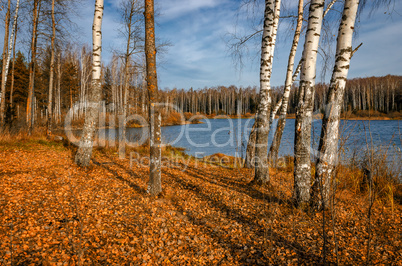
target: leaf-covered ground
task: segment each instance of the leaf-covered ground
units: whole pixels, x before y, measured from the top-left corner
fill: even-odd
[[[227,168],[187,159],[171,162],[165,161],[162,175],[164,194],[158,198],[151,198],[146,193],[149,168],[134,163],[130,166],[129,159],[119,160],[117,155],[105,150],[95,151],[92,165],[88,169],[76,167],[73,162],[73,152],[59,144],[42,140],[9,145],[2,143],[0,149],[0,265],[137,265],[141,264],[158,265],[229,265],[246,264],[250,265],[307,264],[336,263],[354,265],[366,263],[368,258],[373,264],[401,265],[402,251],[401,204],[397,201],[375,201],[369,224],[367,195],[352,193],[346,189],[338,191],[334,210],[325,213],[325,230],[323,230],[323,213],[306,213],[291,206],[292,177],[291,172],[271,171],[271,185],[263,187],[247,185],[252,176],[251,170]],[[366,252],[370,243],[370,253]]]

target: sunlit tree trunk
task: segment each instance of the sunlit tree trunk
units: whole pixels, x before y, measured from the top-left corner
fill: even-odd
[[[302,26],[303,18],[303,0],[299,0],[298,11],[298,16],[296,28],[294,35],[293,41],[288,60],[287,73],[286,72],[285,86],[282,98],[280,101],[281,105],[280,109],[280,113],[278,121],[277,126],[271,146],[269,154],[270,161],[274,167],[277,163],[278,153],[282,136],[286,123],[286,117],[289,99],[290,91],[295,78],[297,75],[293,76],[295,58],[300,36]],[[273,120],[276,110],[274,110],[271,120]]]
[[[246,168],[250,168],[254,167],[255,146],[256,138],[256,123],[254,123],[251,129],[250,133],[246,150],[245,165],[244,165]],[[258,115],[257,113],[256,116]]]
[[[52,0],[52,7],[51,11],[52,23],[52,27],[51,48],[51,56],[50,63],[49,84],[48,104],[47,111],[48,109],[47,116],[47,134],[50,135],[52,130],[52,125],[53,103],[53,91],[54,79],[55,57],[55,42],[56,32],[55,11],[55,0]]]
[[[270,81],[272,72],[273,57],[280,11],[280,0],[272,1],[274,0],[265,0],[265,6],[264,21],[263,34],[261,48],[260,86],[258,113],[256,117],[256,132],[255,159],[255,174],[253,182],[261,183],[265,183],[269,181],[269,177],[267,157],[269,126],[269,117],[268,117],[272,102]]]
[[[11,0],[8,0],[8,5],[5,20],[5,32],[3,46],[3,51],[2,60],[3,58],[2,67],[2,78],[1,82],[0,101],[0,127],[2,127],[4,123],[5,113],[5,101],[7,73],[6,68],[7,62],[6,58],[8,54],[9,31],[9,30],[11,6]]]
[[[35,71],[36,59],[37,41],[37,37],[38,33],[37,32],[39,19],[40,3],[41,0],[34,0],[33,13],[33,20],[31,42],[31,61],[29,67],[29,77],[28,94],[26,114],[27,119],[28,131],[31,135],[33,128],[33,118],[34,114],[33,110],[34,106],[33,104],[34,96],[34,89]]]
[[[62,77],[61,66],[61,52],[59,52],[57,63],[57,101],[56,112],[57,110],[57,122],[60,122],[61,118],[61,81]]]
[[[294,199],[296,204],[302,206],[308,203],[310,198],[311,178],[311,163],[310,159],[311,131],[311,127],[313,108],[315,89],[314,91],[316,72],[316,63],[322,24],[324,0],[312,0],[310,4],[309,15],[302,60],[300,83],[298,94],[298,101],[296,109],[295,135],[294,156]]]
[[[15,50],[17,37],[17,34],[18,28],[16,24],[14,39],[13,46],[13,61],[11,74],[11,78],[10,95],[10,100],[9,98],[10,103],[10,107],[13,111],[13,95],[14,91],[15,75],[15,66],[16,54]]]
[[[338,30],[337,45],[335,58],[335,62],[326,103],[322,126],[321,136],[319,144],[319,152],[316,167],[316,171],[315,180],[312,187],[312,202],[314,206],[318,208],[325,207],[330,197],[330,191],[338,158],[338,149],[339,129],[340,117],[344,95],[346,82],[352,54],[352,40],[355,21],[359,3],[359,0],[345,0],[342,19]]]
[[[154,104],[157,103],[158,91],[156,64],[155,34],[154,17],[154,0],[145,0],[145,45],[146,63],[147,83],[147,87],[149,95],[149,100],[150,106],[149,110],[150,126],[150,177],[147,190],[152,196],[156,196],[162,192],[161,175],[161,130],[160,128],[161,118],[158,106]]]
[[[282,98],[280,102],[282,104],[276,129],[269,153],[269,160],[275,167],[277,164],[278,156],[281,140],[286,123],[287,108],[288,108],[290,92],[291,88],[297,77],[300,71],[301,67],[302,60],[300,60],[292,77],[290,85],[289,84],[291,73],[289,73],[290,67],[291,66],[293,72],[294,64],[294,59],[295,55],[294,53],[297,49],[302,23],[303,10],[302,5],[300,6],[300,1],[299,0],[298,15],[298,20],[294,37],[293,43],[289,57],[288,64],[288,70],[286,79],[284,92]],[[323,16],[325,17],[334,4],[338,0],[332,0],[328,5],[325,11]],[[271,114],[271,120],[273,117],[276,113],[275,109],[273,114]],[[291,57],[293,57],[293,61],[290,66]],[[303,4],[302,0],[301,4]]]
[[[92,82],[88,97],[89,103],[88,109],[86,113],[84,126],[81,138],[79,144],[79,148],[75,157],[75,162],[80,166],[88,166],[91,158],[94,140],[95,131],[98,123],[99,104],[101,100],[101,56],[102,34],[101,32],[104,4],[103,0],[96,0],[92,32],[93,42],[92,72]]]
[[[15,11],[11,33],[8,43],[9,46],[7,50],[7,56],[3,61],[3,67],[5,62],[5,68],[3,74],[2,92],[0,95],[2,94],[3,95],[3,99],[2,101],[0,96],[1,106],[0,110],[1,116],[1,121],[0,125],[4,123],[5,99],[5,87],[7,83],[7,80],[11,55],[11,51],[13,51],[13,57],[14,57],[12,73],[12,82],[10,92],[10,108],[12,108],[12,98],[14,82],[14,78],[15,48],[16,37],[18,16],[19,6],[20,1],[18,0],[17,1]],[[4,88],[3,86],[4,83]]]

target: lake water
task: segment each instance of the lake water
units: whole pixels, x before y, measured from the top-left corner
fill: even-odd
[[[245,151],[249,134],[255,119],[204,119],[202,124],[193,124],[163,127],[162,132],[163,142],[172,146],[185,148],[187,153],[194,156],[199,157],[220,153],[231,155],[245,156]],[[340,128],[341,135],[340,147],[347,157],[366,149],[372,146],[388,150],[388,156],[392,157],[401,153],[402,126],[401,122],[397,120],[375,120],[371,121],[363,120],[342,120]],[[294,133],[295,119],[288,119],[285,128],[282,139],[279,155],[281,156],[293,154],[294,144]],[[127,139],[132,142],[136,142],[142,136],[146,137],[148,133],[147,128],[131,128],[127,130]],[[312,134],[313,138],[312,145],[312,150],[317,149],[321,130],[321,120],[313,120]],[[270,131],[269,138],[270,143],[276,128],[277,119],[275,120]],[[111,136],[115,135],[111,132],[105,132],[106,136],[112,133]]]
[[[217,153],[221,153],[232,156],[245,157],[245,153],[248,137],[255,119],[204,119],[201,124],[193,124],[163,127],[162,132],[163,143],[177,147],[182,147],[186,149],[186,153],[198,157],[203,157]],[[396,120],[375,120],[371,121],[363,120],[342,120],[340,128],[341,135],[340,148],[343,160],[348,160],[353,157],[361,157],[368,147],[375,147],[377,153],[379,149],[387,152],[388,162],[401,165],[401,153],[402,125],[400,121]],[[295,119],[288,119],[285,127],[279,152],[279,156],[293,155],[294,143],[294,133]],[[129,128],[127,131],[127,139],[131,145],[136,145],[141,138],[144,142],[148,136],[148,128]],[[312,134],[313,138],[312,145],[312,159],[314,159],[318,145],[321,128],[321,120],[313,120]],[[101,136],[113,139],[117,134],[116,130],[112,129],[100,130]],[[269,142],[270,143],[276,128],[277,119],[275,120],[270,131]]]

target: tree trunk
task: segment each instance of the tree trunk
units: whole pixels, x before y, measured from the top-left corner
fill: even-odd
[[[57,122],[60,122],[61,120],[61,81],[62,77],[61,66],[61,52],[59,52],[57,64]]]
[[[34,88],[35,66],[36,62],[37,34],[38,23],[40,4],[40,0],[34,0],[33,15],[33,23],[31,41],[31,61],[29,65],[29,79],[28,92],[27,107],[26,112],[28,129],[28,133],[31,134],[33,129],[33,118],[34,114],[33,109]]]
[[[260,86],[258,114],[256,117],[256,133],[255,160],[255,174],[253,182],[261,183],[265,183],[269,181],[269,177],[267,157],[269,126],[269,120],[268,116],[272,101],[271,96],[271,90],[270,81],[272,70],[273,57],[280,11],[280,4],[281,0],[271,1],[273,0],[265,0],[264,27],[261,48]]]
[[[316,63],[323,16],[324,0],[312,0],[310,4],[309,15],[302,60],[301,74],[298,99],[298,104],[296,108],[295,138],[294,153],[294,199],[296,205],[303,206],[308,203],[310,198],[311,176],[310,145],[311,141],[311,127],[315,89]]]
[[[93,37],[93,46],[92,69],[92,80],[91,89],[88,96],[90,102],[85,117],[85,121],[82,135],[79,144],[79,148],[75,157],[76,164],[80,166],[88,166],[91,158],[93,146],[95,132],[98,122],[99,103],[101,99],[101,58],[102,32],[101,34],[103,12],[104,6],[103,0],[96,0],[95,4],[95,8],[92,33]]]
[[[51,48],[51,56],[50,63],[49,84],[49,90],[47,111],[47,134],[51,136],[52,126],[53,102],[53,91],[54,79],[55,49],[56,26],[55,19],[55,0],[52,0],[52,9],[51,13],[52,19],[52,27]]]
[[[359,0],[345,0],[342,19],[339,27],[335,60],[335,65],[333,71],[328,94],[323,121],[320,141],[319,146],[319,155],[316,166],[316,171],[315,180],[312,187],[312,196],[311,200],[315,208],[325,208],[330,197],[331,189],[331,184],[333,183],[334,173],[338,158],[338,150],[339,128],[341,110],[345,89],[346,82],[352,53],[352,40],[355,21],[359,3]]]
[[[157,102],[158,90],[156,66],[155,30],[154,21],[154,0],[145,0],[145,47],[146,61],[147,83],[147,87],[149,95],[149,101],[150,105],[149,109],[150,127],[150,177],[147,191],[153,196],[157,196],[162,192],[161,175],[161,131],[160,127],[161,119],[159,109],[156,103]]]
[[[248,143],[246,150],[245,166],[246,168],[250,168],[254,167],[255,146],[256,138],[256,123],[254,123],[252,128],[250,132]]]
[[[6,87],[7,73],[6,68],[7,62],[6,58],[9,52],[8,50],[9,34],[9,30],[11,6],[11,0],[8,0],[8,5],[5,20],[5,31],[3,47],[3,51],[2,60],[3,58],[2,67],[2,78],[1,82],[0,101],[0,127],[3,127],[4,123],[5,113],[5,105]]]
[[[10,106],[11,110],[14,110],[13,103],[13,97],[15,78],[15,64],[16,56],[15,50],[17,37],[17,33],[18,29],[17,25],[14,26],[16,26],[15,31],[13,46],[13,61],[11,74],[11,78],[10,95]],[[16,24],[18,24],[18,20],[17,22]],[[10,120],[13,120],[13,116],[12,119]]]
[[[124,95],[124,100],[123,115],[125,119],[127,116],[128,109],[127,107],[129,91],[130,73],[129,74],[130,61],[130,57],[132,53],[130,50],[133,31],[132,26],[134,16],[136,12],[135,6],[136,2],[135,0],[131,0],[128,6],[125,6],[123,17],[125,25],[127,31],[127,35],[126,52],[124,56],[124,89],[123,87]],[[121,127],[122,134],[121,138],[119,142],[119,155],[120,159],[125,158],[125,143],[126,127],[125,122],[122,128]]]
[[[286,116],[290,93],[291,88],[297,75],[293,75],[294,66],[294,62],[299,41],[302,26],[303,18],[303,0],[299,0],[298,11],[298,18],[295,32],[292,45],[289,56],[288,63],[287,72],[285,82],[285,86],[283,96],[281,100],[281,108],[276,130],[274,136],[270,149],[269,156],[270,161],[275,168],[277,164],[278,153],[282,136],[286,123]],[[273,120],[274,112],[272,117],[271,115],[271,120]]]

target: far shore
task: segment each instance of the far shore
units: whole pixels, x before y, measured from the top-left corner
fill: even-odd
[[[237,115],[223,115],[225,114],[217,115],[213,115],[197,114],[191,117],[195,117],[197,118],[189,122],[188,120],[184,121],[178,121],[167,123],[162,123],[162,127],[183,125],[194,124],[200,124],[204,123],[200,120],[207,119],[229,119],[227,118],[234,119],[255,119],[255,114]],[[375,114],[371,116],[351,114],[350,113],[341,115],[341,120],[362,120],[366,121],[371,120],[402,120],[402,113],[392,114],[392,116],[388,116],[385,114],[375,112]],[[128,128],[139,128],[148,127],[146,126],[135,124],[130,124],[125,127]],[[98,129],[115,129],[119,128],[116,124],[114,127],[110,126],[98,127]],[[77,126],[73,125],[72,127],[67,129],[74,130],[81,130],[84,126]],[[314,114],[312,119],[323,119],[323,114]],[[294,119],[296,118],[295,114],[287,114],[285,119]],[[277,119],[280,117],[278,115],[274,117]]]
[[[402,114],[399,116],[392,117],[384,116],[362,116],[348,115],[350,116],[341,115],[341,120],[402,120]],[[239,116],[233,115],[230,116],[226,115],[219,115],[215,116],[206,116],[207,118],[214,119],[227,119],[228,117],[234,119],[240,118],[243,119],[255,118],[255,115],[243,115]],[[324,118],[322,114],[316,114],[312,116],[315,119],[320,119]],[[296,118],[295,114],[287,114],[286,117],[288,119],[294,119]],[[275,119],[277,119],[280,117],[276,114]]]

